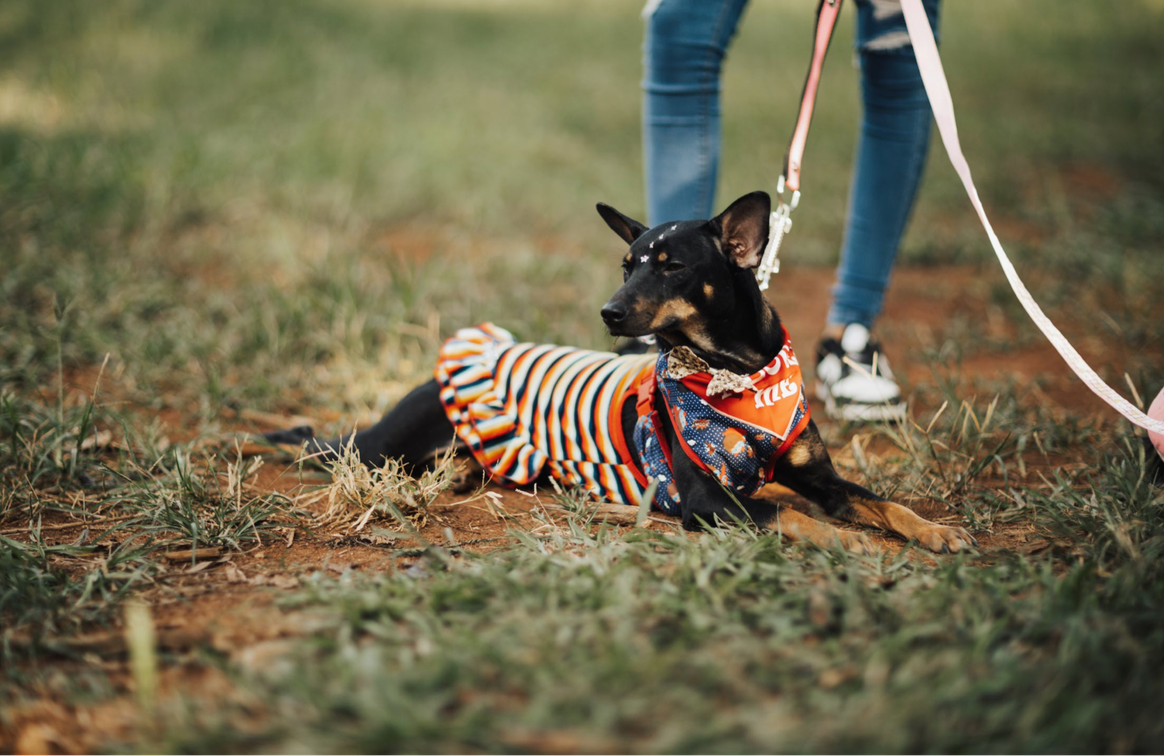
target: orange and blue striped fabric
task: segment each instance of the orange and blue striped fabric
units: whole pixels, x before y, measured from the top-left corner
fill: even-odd
[[[515,485],[533,483],[545,469],[564,486],[580,486],[597,498],[631,505],[638,504],[644,489],[636,478],[631,455],[620,423],[624,401],[633,401],[640,381],[653,370],[654,357],[647,355],[624,356],[555,345],[520,343],[506,330],[488,323],[459,331],[442,346],[434,375],[441,387],[441,401],[457,435],[490,474]]]

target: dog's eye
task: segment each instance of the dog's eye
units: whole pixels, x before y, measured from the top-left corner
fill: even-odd
[[[683,263],[675,261],[668,264],[665,268],[665,272],[676,272],[684,269],[687,267]]]

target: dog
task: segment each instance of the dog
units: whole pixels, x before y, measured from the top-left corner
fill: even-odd
[[[978,544],[964,528],[939,525],[838,475],[810,414],[795,354],[774,307],[763,297],[754,275],[769,236],[770,197],[762,191],[741,197],[710,221],[673,222],[650,228],[603,203],[597,213],[629,247],[622,261],[625,281],[600,311],[610,335],[630,338],[654,335],[659,355],[601,353],[549,345],[519,344],[504,330],[488,324],[459,332],[443,346],[434,379],[412,390],[374,426],[337,439],[318,440],[309,426],[266,434],[268,442],[300,444],[327,458],[349,445],[366,465],[379,465],[392,456],[412,470],[452,447],[471,453],[492,476],[520,486],[548,476],[588,488],[597,497],[634,505],[653,489],[655,507],[678,516],[686,529],[743,520],[793,539],[867,554],[874,550],[869,538],[753,497],[765,483],[776,481],[821,506],[830,518],[886,530],[938,553],[959,552]]]

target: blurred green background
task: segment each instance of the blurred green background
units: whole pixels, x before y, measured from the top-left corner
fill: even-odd
[[[596,311],[618,280],[618,244],[591,209],[598,200],[643,216],[639,121],[641,23],[638,3],[430,0],[145,1],[5,0],[0,18],[0,379],[35,383],[59,364],[94,364],[108,352],[126,379],[152,395],[164,384],[191,388],[209,416],[220,403],[286,404],[288,384],[320,402],[386,404],[398,391],[368,399],[371,382],[422,377],[439,334],[466,323],[492,318],[529,338],[608,346]],[[1125,310],[1156,288],[1164,229],[1164,99],[1159,94],[1164,2],[1144,0],[1113,4],[1032,0],[1025,2],[950,2],[943,11],[943,50],[967,155],[1001,236],[1026,272],[1051,273],[1040,294],[1054,303],[1073,299],[1084,281],[1113,292],[1111,317],[1126,333],[1160,334]],[[805,69],[814,4],[805,0],[757,0],[748,11],[726,65],[720,206],[748,190],[774,188]],[[846,11],[837,32],[806,157],[804,200],[785,257],[785,266],[832,265],[839,247],[859,106],[851,49],[853,14]],[[991,263],[985,238],[936,139],[916,215],[902,253],[905,264]],[[343,364],[325,377],[307,367]]]

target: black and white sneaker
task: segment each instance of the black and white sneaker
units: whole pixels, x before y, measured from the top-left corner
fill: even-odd
[[[879,344],[871,339],[869,330],[861,324],[853,323],[846,327],[841,339],[826,338],[817,346],[816,377],[816,396],[825,402],[826,412],[831,418],[848,421],[891,421],[904,419],[906,415],[906,403]]]

